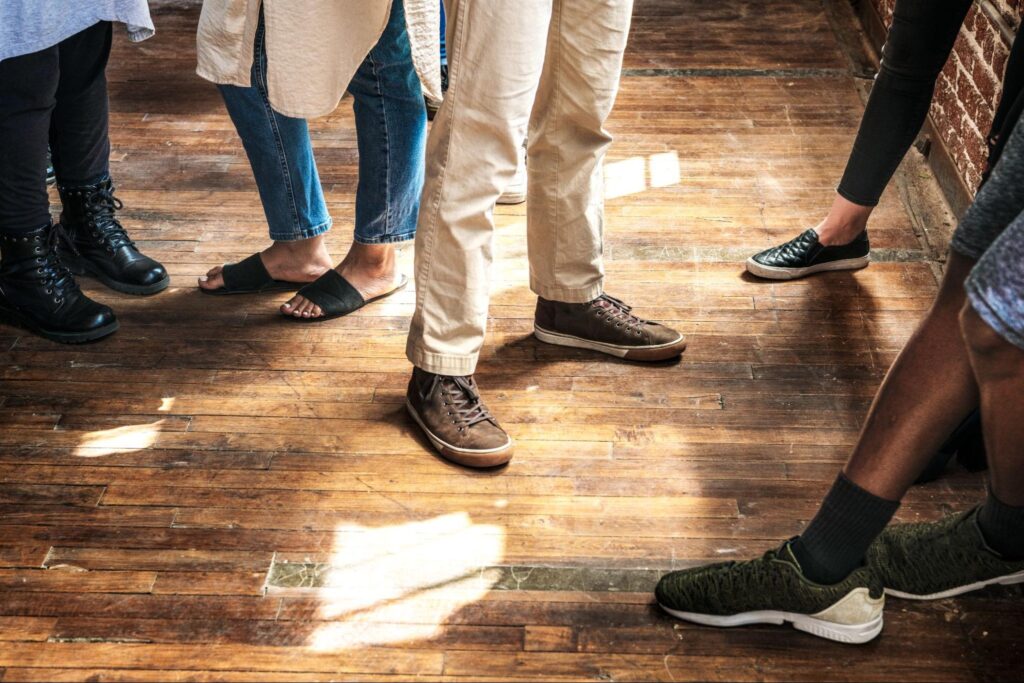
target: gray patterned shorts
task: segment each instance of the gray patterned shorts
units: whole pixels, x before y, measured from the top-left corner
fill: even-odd
[[[955,231],[951,246],[954,251],[977,261],[965,284],[968,298],[977,314],[1002,337],[1019,348],[1024,349],[1024,126],[1024,116],[1015,127],[989,179],[982,188]]]

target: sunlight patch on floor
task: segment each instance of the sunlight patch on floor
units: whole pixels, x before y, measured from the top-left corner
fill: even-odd
[[[329,569],[315,595],[322,600],[319,617],[327,623],[312,634],[309,643],[314,650],[327,651],[432,638],[438,634],[443,623],[461,608],[482,598],[500,577],[496,571],[483,569],[501,562],[504,554],[505,532],[501,526],[475,524],[467,513],[454,513],[423,521],[378,528],[349,525],[339,527]]]

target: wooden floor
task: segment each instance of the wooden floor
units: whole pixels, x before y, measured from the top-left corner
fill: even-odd
[[[799,531],[844,460],[879,381],[936,290],[936,249],[921,239],[921,226],[891,187],[871,224],[878,261],[865,271],[784,284],[757,283],[741,275],[744,257],[818,221],[839,176],[862,110],[856,36],[839,0],[640,0],[619,102],[610,125],[617,138],[608,162],[608,291],[685,330],[691,343],[681,363],[650,368],[540,344],[530,336],[533,300],[526,283],[524,207],[499,208],[499,253],[489,333],[478,376],[489,402],[519,444],[515,461],[503,473],[471,473],[437,459],[404,412],[404,338],[415,295],[410,291],[342,320],[314,326],[288,323],[275,312],[285,296],[210,298],[196,292],[196,275],[262,248],[266,229],[245,156],[214,88],[193,75],[196,2],[154,2],[158,37],[135,47],[118,36],[110,70],[115,173],[130,230],[172,273],[172,288],[154,299],[123,297],[88,283],[88,291],[117,309],[122,330],[101,344],[67,348],[0,327],[0,680],[622,680],[769,679],[996,680],[1022,677],[1021,591],[1002,589],[930,604],[890,601],[883,637],[864,647],[843,646],[772,626],[716,631],[673,622],[654,608],[650,591],[661,571],[711,560],[750,558]],[[348,102],[314,126],[317,156],[335,223],[328,242],[339,258],[351,237],[357,150]],[[897,517],[928,520],[971,504],[984,490],[979,477],[960,473],[912,492]]]

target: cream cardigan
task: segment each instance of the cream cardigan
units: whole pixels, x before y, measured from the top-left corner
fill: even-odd
[[[215,83],[249,86],[255,36],[261,3],[264,11],[268,67],[268,85],[270,101],[275,110],[287,116],[309,118],[327,114],[335,109],[356,70],[382,34],[389,17],[392,0],[204,0],[197,33],[198,75]],[[436,101],[441,99],[439,53],[439,0],[403,0],[414,63],[426,96]]]

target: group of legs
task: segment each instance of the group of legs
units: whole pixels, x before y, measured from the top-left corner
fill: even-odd
[[[861,643],[873,639],[882,629],[885,594],[908,599],[942,599],[994,584],[1024,583],[1024,126],[1021,122],[1024,43],[1017,41],[1011,50],[1003,93],[989,137],[989,159],[981,190],[957,229],[937,298],[890,369],[875,398],[851,456],[804,532],[754,561],[704,566],[665,574],[655,590],[660,605],[672,615],[697,623],[719,626],[788,622],[798,629],[840,642]],[[926,118],[938,77],[971,4],[970,0],[897,0],[881,63],[850,158],[829,214],[820,224],[788,242],[750,257],[746,269],[758,277],[789,280],[824,271],[862,268],[868,264],[867,219]],[[935,459],[952,432],[978,410],[988,467],[988,494],[982,505],[936,522],[888,526],[904,495]]]
[[[512,458],[513,442],[484,404],[473,376],[485,335],[494,241],[493,207],[514,177],[525,140],[528,175],[527,233],[531,288],[538,297],[533,330],[541,342],[588,349],[632,361],[657,361],[679,357],[686,343],[678,331],[637,317],[629,306],[604,292],[601,160],[611,140],[604,127],[615,97],[632,9],[631,0],[532,0],[516,3],[447,2],[448,92],[428,136],[422,92],[414,72],[400,1],[395,3],[385,32],[351,83],[360,152],[354,243],[335,267],[322,239],[330,224],[305,121],[279,115],[268,101],[263,30],[257,32],[250,87],[220,86],[252,166],[274,244],[239,263],[215,267],[198,284],[209,295],[296,291],[280,311],[295,320],[313,322],[345,315],[405,285],[396,263],[394,245],[416,239],[416,303],[406,352],[414,367],[407,394],[407,409],[441,456],[469,467],[494,467]],[[1002,152],[989,181],[959,228],[939,296],[884,381],[849,462],[804,533],[757,561],[716,565],[667,574],[658,585],[657,599],[672,615],[721,626],[785,620],[820,636],[861,643],[880,632],[884,595],[939,597],[994,583],[1024,581],[1024,464],[1023,459],[1024,359],[1024,129],[1007,136],[1020,111],[996,136]],[[116,330],[113,312],[80,294],[71,272],[92,274],[119,290],[146,295],[168,285],[164,269],[138,252],[118,222],[107,166],[105,65],[110,24],[99,24],[46,52],[0,62],[0,192],[0,312],[53,340],[85,342]],[[867,263],[866,218],[924,120],[933,87],[969,2],[899,0],[882,67],[832,212],[814,231],[750,260],[751,273],[786,278]],[[905,492],[956,425],[980,406],[989,458],[990,497],[972,512],[933,524],[886,527]],[[51,144],[64,210],[60,229],[50,225],[45,185],[46,142]],[[54,84],[45,98],[27,85],[42,73]],[[91,40],[88,59],[71,55],[82,40]],[[76,127],[75,116],[88,116],[92,138]]]

